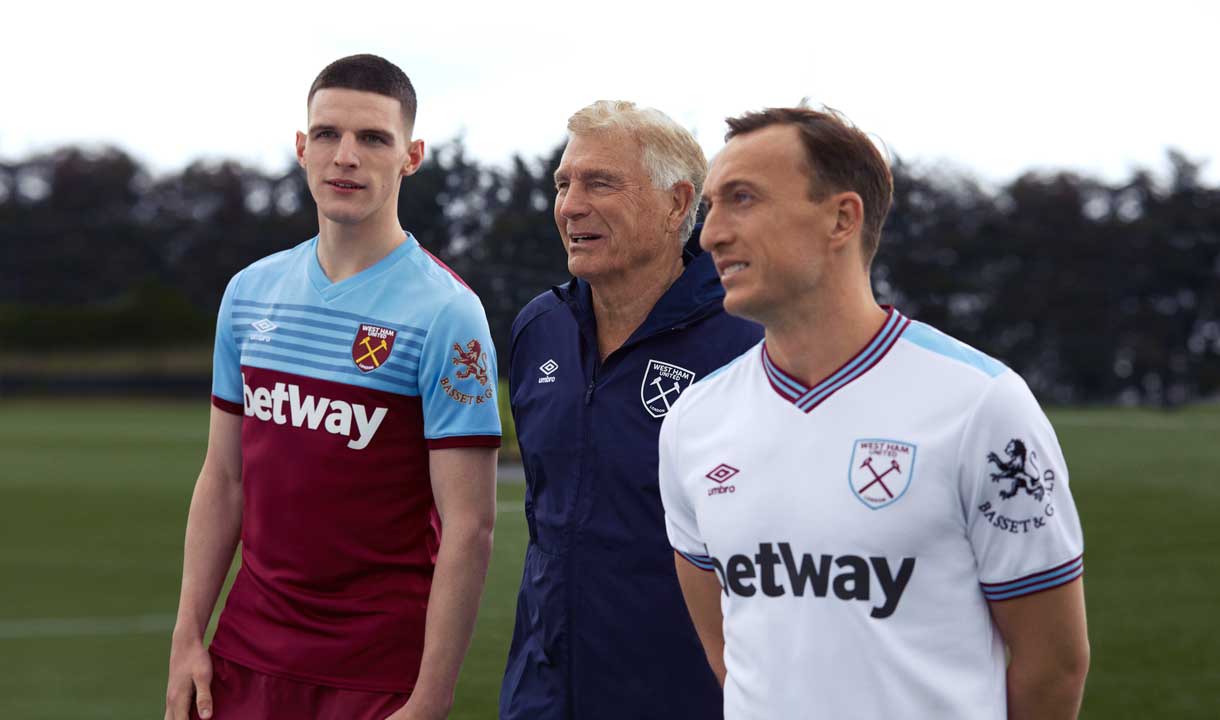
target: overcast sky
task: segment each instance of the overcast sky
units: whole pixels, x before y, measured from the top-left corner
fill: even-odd
[[[1169,146],[1208,163],[1206,178],[1220,181],[1220,94],[1215,90],[1220,3],[1173,0],[1132,3],[1071,0],[1011,2],[738,2],[729,4],[623,0],[611,2],[351,2],[320,4],[214,0],[195,4],[118,2],[82,4],[51,1],[15,3],[6,8],[0,42],[0,159],[12,160],[69,143],[115,143],[158,171],[175,170],[198,158],[232,158],[270,169],[289,161],[294,131],[304,127],[307,86],[326,63],[347,53],[374,52],[395,61],[411,76],[421,102],[415,134],[435,144],[461,134],[475,157],[502,164],[516,152],[532,158],[562,141],[567,116],[597,98],[629,99],[659,108],[693,130],[710,156],[721,146],[724,116],[769,105],[791,105],[804,97],[839,109],[905,159],[922,164],[946,163],[998,182],[1028,169],[1067,168],[1110,179],[1125,178],[1134,166],[1163,170]]]

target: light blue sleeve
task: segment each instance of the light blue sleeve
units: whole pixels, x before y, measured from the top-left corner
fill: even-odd
[[[497,405],[497,374],[496,355],[483,308],[474,293],[457,293],[440,311],[428,331],[421,352],[418,380],[424,420],[424,435],[431,449],[468,446],[498,446],[501,430]]]
[[[241,273],[237,273],[230,281],[223,295],[217,319],[213,361],[212,384],[212,396],[239,405],[243,404],[243,392],[240,354],[233,329],[232,304]]]

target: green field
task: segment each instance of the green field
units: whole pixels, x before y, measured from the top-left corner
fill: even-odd
[[[183,530],[192,484],[203,454],[207,408],[199,402],[25,400],[0,402],[0,698],[0,719],[161,718],[169,634],[178,591]],[[1052,413],[1072,470],[1072,486],[1086,527],[1086,579],[1093,658],[1083,718],[1216,718],[1220,711],[1220,487],[1220,408],[1210,407],[1167,414],[1147,411],[1075,410]],[[492,718],[509,637],[525,539],[520,485],[502,485],[494,559],[473,646],[460,683],[453,718]]]

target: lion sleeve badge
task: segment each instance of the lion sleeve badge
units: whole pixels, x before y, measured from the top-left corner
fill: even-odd
[[[1004,600],[1057,586],[1078,577],[1082,571],[1083,537],[1077,510],[1067,483],[1067,466],[1052,427],[1025,384],[1013,373],[988,393],[976,413],[959,458],[963,480],[970,540],[978,559],[979,577],[987,600]]]
[[[489,375],[488,356],[479,339],[472,339],[463,344],[455,342],[451,345],[453,353],[449,360],[454,369],[440,379],[440,387],[451,400],[467,405],[485,403],[494,396],[492,381]]]

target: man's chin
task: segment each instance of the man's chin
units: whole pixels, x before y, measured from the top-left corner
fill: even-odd
[[[353,226],[358,225],[368,218],[368,214],[344,209],[320,207],[319,210],[320,215],[328,221],[335,224],[346,226]]]
[[[723,300],[723,306],[725,311],[731,315],[755,321],[756,322],[761,322],[756,312],[754,312],[754,305],[744,293],[728,291]]]
[[[589,262],[589,258],[573,258],[570,254],[567,263],[568,272],[573,276],[588,281],[598,276],[596,264]]]

